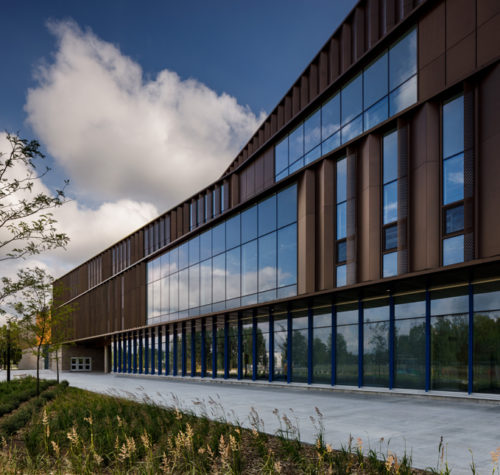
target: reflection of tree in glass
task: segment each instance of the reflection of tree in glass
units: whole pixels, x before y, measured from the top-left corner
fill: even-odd
[[[488,314],[474,314],[474,390],[479,391],[484,390],[500,392],[500,319],[492,311],[491,316]]]
[[[432,348],[432,371],[433,383],[435,387],[465,390],[467,385],[468,334],[468,320],[466,316],[459,315],[448,317],[433,317],[431,340]]]
[[[377,374],[379,377],[383,373],[387,373],[388,347],[388,322],[380,322],[375,324],[370,325],[372,335],[369,341],[371,351],[365,353],[368,363],[376,367]]]

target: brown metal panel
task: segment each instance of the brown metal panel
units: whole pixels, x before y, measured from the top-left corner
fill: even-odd
[[[231,207],[231,203],[230,199],[231,195],[231,184],[228,178],[223,182],[225,190],[224,195],[224,209],[227,210]]]
[[[212,190],[208,189],[206,193],[206,201],[208,202],[208,206],[206,207],[207,215],[206,217],[207,221],[211,219],[212,219],[213,215],[213,204],[212,206],[213,201],[212,194]]]
[[[173,241],[178,238],[177,237],[177,211],[178,210],[174,209],[170,211],[171,223],[171,227],[170,240]]]
[[[177,211],[176,215],[177,221],[177,231],[176,238],[178,238],[183,235],[183,209],[182,205],[176,207],[176,211]]]
[[[247,178],[246,182],[247,190],[247,199],[255,194],[256,190],[256,172],[257,164],[261,164],[260,168],[262,169],[262,176],[261,181],[263,181],[263,162],[262,157],[258,157],[256,161],[251,164],[247,169]]]
[[[292,103],[291,101],[292,107],[292,116],[295,116],[299,112],[301,107],[300,96],[300,88],[298,85],[294,85],[292,89]]]
[[[380,266],[381,252],[381,172],[380,141],[378,136],[370,134],[361,146],[358,162],[359,218],[359,227],[357,232],[359,253],[358,262],[359,281],[378,280],[381,276]]]
[[[476,36],[474,32],[447,50],[446,59],[446,79],[447,85],[453,84],[460,79],[471,73],[475,70],[476,60]]]
[[[317,274],[318,290],[330,289],[334,287],[334,244],[335,240],[334,229],[335,203],[334,191],[333,187],[334,181],[334,162],[330,160],[325,160],[319,165],[317,176],[318,206],[317,215],[318,219],[317,248]]]
[[[477,6],[477,25],[479,26],[489,21],[500,14],[500,2],[497,0],[476,0]]]
[[[111,249],[106,250],[102,255],[102,279],[104,280],[110,277],[112,273],[112,254]]]
[[[385,0],[385,31],[388,32],[396,23],[396,0]]]
[[[264,125],[264,131],[263,142],[264,142],[270,139],[271,135],[271,130],[270,119],[269,116]]]
[[[253,186],[252,191],[249,196],[254,196],[252,195],[259,192],[264,189],[264,156],[260,156],[254,163],[253,177],[249,177],[250,182],[247,182],[247,187]]]
[[[220,190],[219,186],[216,186],[213,191],[214,194],[215,192],[215,216],[219,215],[220,214],[221,206],[220,194]]]
[[[316,63],[312,63],[310,67],[309,84],[309,100],[313,100],[318,94],[319,81],[318,74],[318,66]]]
[[[285,120],[285,111],[284,113],[285,105],[285,100],[282,100],[278,107],[277,114],[277,127],[276,131],[282,128],[284,124]]]
[[[474,32],[476,21],[476,0],[446,0],[446,44],[448,49],[453,46],[469,35]]]
[[[369,27],[369,45],[370,47],[376,43],[379,39],[381,35],[380,20],[380,0],[368,0],[368,9],[369,21],[368,25]]]
[[[498,203],[500,203],[500,187],[498,183],[500,175],[500,161],[499,157],[500,143],[500,122],[497,117],[500,109],[500,67],[498,63],[481,81],[479,95],[479,130],[478,171],[477,190],[479,202],[479,231],[478,235],[479,245],[479,258],[500,255],[500,221],[498,217]]]
[[[250,155],[252,154],[254,149],[253,150],[253,146],[252,142],[249,142],[246,147],[247,153],[248,151],[248,156],[252,156]]]
[[[365,14],[363,6],[357,6],[355,12],[354,30],[355,44],[355,60],[357,60],[363,55],[366,50],[366,45],[365,41],[366,37],[365,30]]]
[[[420,19],[418,26],[419,31],[418,38],[418,62],[420,69],[444,54],[445,50],[445,3],[441,2]]]
[[[276,133],[278,125],[277,114],[278,113],[274,112],[271,115],[271,135]]]
[[[351,26],[348,22],[342,24],[341,31],[341,71],[345,72],[353,62],[352,57],[352,43]]]
[[[333,37],[330,41],[329,58],[329,84],[336,80],[340,73],[340,43],[338,37]]]
[[[267,121],[266,123],[261,125],[259,131],[259,147],[261,147],[264,142],[264,128],[267,124]]]
[[[285,123],[286,123],[291,120],[292,116],[292,100],[291,93],[290,93],[285,97],[284,110],[284,119]]]
[[[244,148],[241,154],[243,159],[243,161],[246,161],[248,158],[248,151],[245,147],[245,150]]]
[[[302,109],[308,104],[309,100],[309,79],[308,72],[310,75],[310,70],[305,72],[301,78],[300,85],[300,110]]]
[[[404,18],[410,14],[413,9],[413,0],[403,0],[403,7],[402,18]]]
[[[240,174],[239,173],[240,187],[239,186],[240,194],[240,201],[242,202],[246,201],[248,196],[247,191],[247,179],[248,171],[250,167],[245,168],[247,169],[242,170]]]
[[[411,137],[410,142],[410,175],[411,179],[410,184],[411,196],[409,196],[411,224],[410,247],[410,270],[415,271],[438,267],[440,263],[440,201],[440,109],[439,105],[432,103],[426,103],[416,114],[410,128]]]
[[[323,91],[327,87],[328,83],[328,50],[325,49],[320,53],[319,60],[319,91]]]
[[[231,193],[231,203],[230,208],[237,206],[239,203],[239,178],[237,173],[236,173],[231,176],[230,194]]]
[[[419,94],[418,96],[420,101],[424,101],[442,91],[445,87],[445,72],[446,68],[445,53],[439,57],[426,65],[419,71],[418,80],[418,90]]]
[[[264,153],[264,187],[266,188],[274,184],[275,180],[274,179],[275,171],[274,150],[273,146]]]
[[[500,14],[497,14],[488,21],[480,26],[477,31],[477,66],[480,66],[496,59],[499,57],[499,50],[498,46],[500,43]],[[500,2],[496,2],[497,6],[500,5]]]
[[[298,294],[310,293],[315,291],[315,227],[316,223],[315,206],[315,178],[313,170],[307,169],[300,177],[298,183],[298,273],[297,277],[298,283]]]
[[[197,197],[197,217],[198,217],[197,221],[198,225],[202,224],[205,220],[205,211],[204,202],[202,198],[202,194]]]
[[[185,234],[189,232],[190,220],[190,208],[189,203],[185,202],[182,206],[183,209],[182,214],[182,222],[183,220],[182,227],[183,233],[181,234]]]

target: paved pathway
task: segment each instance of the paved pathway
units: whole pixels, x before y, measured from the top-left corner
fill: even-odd
[[[491,474],[493,468],[490,452],[500,446],[500,400],[493,402],[468,401],[461,399],[438,399],[389,394],[350,393],[267,385],[237,384],[218,384],[182,379],[150,377],[117,376],[94,373],[90,374],[64,372],[61,377],[69,381],[71,385],[98,392],[116,394],[142,399],[147,398],[161,405],[174,406],[197,413],[205,413],[214,418],[223,417],[229,421],[238,420],[243,426],[250,427],[249,417],[252,407],[256,410],[266,432],[273,433],[280,428],[275,409],[279,409],[279,415],[285,414],[299,427],[301,440],[314,443],[318,430],[318,416],[315,408],[320,409],[325,430],[325,441],[335,447],[346,445],[351,434],[356,444],[357,438],[361,438],[365,449],[369,447],[387,453],[388,449],[400,456],[405,450],[412,455],[413,465],[420,468],[436,467],[438,462],[438,446],[442,436],[447,450],[448,465],[452,468],[452,474],[470,473],[471,451],[479,474]],[[43,377],[53,378],[55,373],[43,370]],[[5,379],[5,371],[0,371],[0,379]],[[311,416],[316,419],[316,428],[311,420]],[[23,374],[31,374],[31,371],[18,371]]]

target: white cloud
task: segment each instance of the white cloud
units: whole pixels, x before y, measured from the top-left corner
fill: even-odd
[[[247,107],[240,106],[234,97],[224,94],[219,95],[195,79],[182,80],[176,73],[165,69],[152,80],[145,80],[140,66],[122,53],[117,47],[98,38],[90,31],[83,32],[74,22],[56,22],[48,26],[58,40],[58,47],[52,63],[41,67],[37,74],[38,85],[28,91],[26,109],[29,123],[55,160],[64,167],[72,182],[83,196],[97,201],[127,199],[153,202],[163,211],[204,187],[219,176],[256,129],[263,118],[263,113],[258,117]]]
[[[76,201],[70,201],[61,207],[51,210],[57,222],[57,228],[69,236],[70,240],[67,250],[56,250],[30,257],[25,260],[8,260],[1,263],[0,277],[6,276],[14,277],[17,270],[23,267],[32,267],[37,266],[47,269],[54,277],[58,277],[77,265],[90,258],[151,220],[158,215],[158,210],[153,204],[124,199],[111,202],[103,202],[95,209],[89,208]],[[40,193],[51,194],[50,190],[46,187],[42,181],[35,181],[31,194]],[[22,165],[9,170],[9,177],[22,178],[27,171]],[[0,153],[9,153],[10,148],[4,133],[0,133]],[[5,239],[7,232],[5,228],[0,228],[0,241]],[[26,191],[23,196],[29,197]],[[19,192],[16,197],[21,198]],[[5,253],[3,248],[0,252]]]

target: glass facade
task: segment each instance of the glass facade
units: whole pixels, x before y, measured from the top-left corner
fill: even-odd
[[[444,103],[442,109],[442,141],[443,145],[442,186],[443,240],[442,257],[443,265],[450,265],[464,261],[464,128],[464,99],[462,94]]]
[[[120,372],[261,380],[323,384],[469,392],[500,393],[500,280],[481,283],[473,283],[444,288],[418,291],[344,303],[307,307],[302,310],[267,312],[262,308],[258,316],[249,311],[243,314],[234,312],[204,319],[173,323],[116,336],[112,345],[113,372]]]
[[[320,108],[307,118],[275,146],[275,179],[278,181],[361,134],[417,102],[417,32],[414,28],[369,65],[359,74],[322,104]]]
[[[148,303],[147,312],[149,324],[212,312],[296,295],[297,269],[297,186],[292,185],[228,219],[197,236],[148,262]]]

